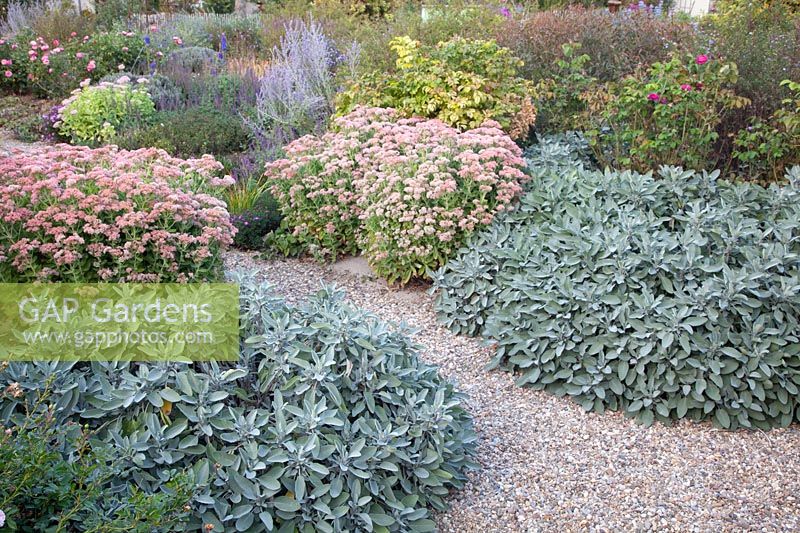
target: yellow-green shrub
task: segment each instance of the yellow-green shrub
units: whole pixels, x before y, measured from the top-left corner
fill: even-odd
[[[530,82],[516,76],[523,62],[512,55],[508,49],[501,47],[493,40],[469,40],[457,37],[430,48],[407,36],[393,39],[389,44],[397,56],[397,72],[389,75],[384,72],[373,72],[356,81],[340,96],[337,106],[338,114],[344,115],[360,104],[395,109],[404,115],[438,119],[463,131],[477,127],[489,119],[495,120],[514,138],[525,138],[535,119],[535,110],[530,97],[532,87]]]

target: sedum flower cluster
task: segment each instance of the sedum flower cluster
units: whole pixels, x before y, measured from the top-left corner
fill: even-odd
[[[63,282],[179,282],[216,280],[221,272],[220,247],[231,243],[235,232],[224,202],[213,194],[216,189],[232,184],[230,176],[218,177],[222,165],[210,156],[186,160],[174,158],[158,148],[124,152],[115,146],[93,149],[63,145],[0,157],[0,282],[58,281]]]
[[[338,255],[362,252],[376,272],[391,282],[408,282],[411,278],[427,277],[427,270],[440,267],[472,231],[491,222],[497,213],[509,208],[520,193],[527,176],[521,169],[523,162],[519,148],[495,121],[488,121],[478,128],[462,132],[438,120],[402,119],[394,109],[358,107],[351,113],[335,120],[331,131],[322,136],[304,136],[286,147],[288,157],[267,165],[266,177],[285,217],[282,226],[283,232],[271,239],[283,253],[309,253],[320,258],[334,258]]]

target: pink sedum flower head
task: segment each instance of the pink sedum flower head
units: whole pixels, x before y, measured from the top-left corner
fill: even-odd
[[[438,120],[401,119],[393,109],[358,107],[351,113],[335,120],[331,131],[319,137],[309,135],[296,140],[286,147],[287,158],[267,164],[266,177],[292,231],[288,238],[309,253],[331,258],[342,253],[363,253],[377,273],[392,281],[406,282],[413,277],[425,277],[428,269],[435,269],[463,243],[469,233],[491,222],[496,214],[512,206],[528,176],[522,172],[521,150],[496,122],[488,121],[478,128],[461,132]]]
[[[58,145],[0,157],[0,226],[9,231],[0,234],[0,280],[17,282],[40,281],[90,282],[95,281],[132,281],[169,282],[217,280],[220,272],[219,249],[231,243],[235,232],[224,202],[216,196],[218,189],[229,184],[229,179],[217,177],[223,166],[211,157],[185,160],[172,157],[158,148],[126,151],[110,145],[94,150],[86,147]]]

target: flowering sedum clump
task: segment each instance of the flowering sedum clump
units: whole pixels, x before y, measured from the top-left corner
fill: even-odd
[[[81,87],[75,90],[69,98],[63,101],[59,114],[59,121],[54,124],[60,133],[74,143],[93,145],[111,142],[119,130],[138,124],[150,122],[155,113],[155,105],[143,84],[147,81],[143,78],[134,84],[128,78],[124,77],[114,82],[102,82],[98,85],[91,86],[88,79],[81,83]]]
[[[527,176],[522,172],[521,151],[494,121],[489,121],[477,128],[462,132],[437,120],[401,119],[395,110],[359,107],[350,114],[335,120],[332,131],[320,137],[305,136],[286,147],[288,158],[267,165],[266,176],[285,216],[282,226],[284,232],[272,240],[283,253],[310,253],[320,258],[335,258],[338,254],[362,252],[376,272],[390,281],[408,282],[412,277],[427,277],[427,271],[443,264],[473,230],[492,221],[496,213],[505,210],[520,193]]]
[[[210,156],[186,160],[170,157],[162,150],[146,149],[128,152],[109,146],[97,149],[60,145],[0,158],[0,282],[27,282],[37,280],[69,282],[126,281],[158,282],[215,280],[221,272],[220,247],[231,243],[234,231],[224,202],[212,194],[217,188],[233,183],[231,177],[217,178],[222,165]]]

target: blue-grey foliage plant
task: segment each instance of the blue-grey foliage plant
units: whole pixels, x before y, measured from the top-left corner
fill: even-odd
[[[419,347],[411,341],[407,329],[398,329],[346,304],[341,293],[326,288],[301,307],[290,307],[264,287],[241,277],[241,356],[238,363],[211,363],[13,362],[0,369],[0,385],[13,384],[20,394],[0,398],[0,420],[11,426],[48,383],[53,416],[60,422],[78,422],[94,434],[93,445],[105,449],[121,463],[122,477],[113,483],[134,483],[145,492],[155,492],[178,472],[187,471],[195,484],[189,530],[254,532],[432,531],[435,527],[428,510],[445,508],[448,491],[462,485],[471,462],[475,439],[471,421],[452,385],[418,357]]]
[[[472,238],[459,255],[435,275],[439,317],[453,330],[488,337],[497,349],[493,364],[517,372],[518,383],[576,399],[586,410],[621,410],[647,424],[680,418],[707,419],[727,429],[783,427],[800,418],[800,166],[789,171],[786,185],[731,184],[718,179],[719,172],[699,173],[663,166],[656,174],[588,170],[569,148],[561,151],[565,164],[537,162],[528,192],[517,209]],[[540,156],[559,152],[550,148],[537,151]]]
[[[334,110],[334,98],[339,88],[336,78],[336,71],[341,66],[355,70],[360,50],[354,43],[343,55],[324,33],[321,25],[315,21],[293,20],[285,25],[285,33],[279,45],[273,49],[271,65],[261,80],[254,117],[249,117],[247,121],[257,138],[267,142],[283,144],[303,135],[313,133],[321,133]]]

